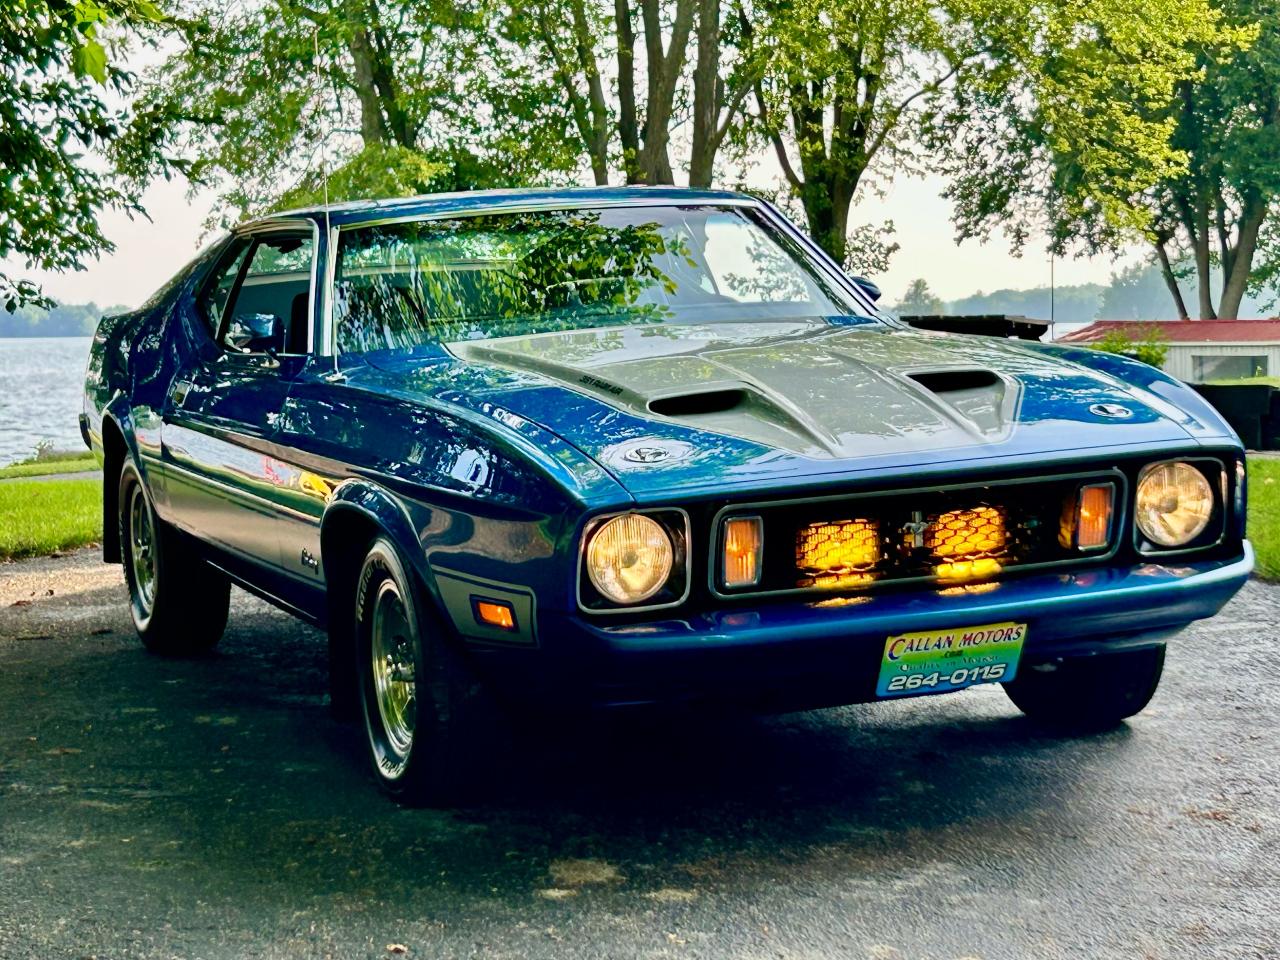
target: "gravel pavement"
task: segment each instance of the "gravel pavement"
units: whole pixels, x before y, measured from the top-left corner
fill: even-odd
[[[1280,590],[1254,581],[1217,619],[1195,626],[1173,643],[1162,688],[1149,709],[1120,730],[1085,739],[1054,738],[1022,720],[996,687],[945,697],[760,719],[689,717],[626,723],[520,724],[494,758],[495,781],[487,804],[460,811],[401,810],[382,797],[367,777],[356,733],[330,720],[325,702],[323,637],[257,601],[236,592],[230,628],[216,656],[169,662],[144,655],[129,626],[120,572],[85,553],[0,566],[0,959],[260,958],[863,958],[877,960],[1280,957]]]

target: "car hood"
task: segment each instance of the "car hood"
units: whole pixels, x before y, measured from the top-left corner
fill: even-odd
[[[826,320],[782,321],[613,327],[454,343],[432,354],[387,354],[372,358],[381,378],[407,392],[425,393],[496,416],[522,416],[551,430],[610,470],[633,494],[695,490],[894,469],[952,469],[964,463],[1181,443],[1222,435],[1221,425],[1194,416],[1152,384],[1135,384],[1054,354],[1054,348],[995,338],[939,334],[870,323],[843,326]]]

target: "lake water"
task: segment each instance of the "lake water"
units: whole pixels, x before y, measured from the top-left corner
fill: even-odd
[[[59,449],[84,450],[77,417],[82,410],[84,377],[91,337],[66,337],[62,338],[0,338],[0,465],[31,456],[40,440],[49,440]]]

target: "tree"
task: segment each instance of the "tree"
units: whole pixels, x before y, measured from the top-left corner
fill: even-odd
[[[865,177],[878,169],[886,175],[915,164],[910,149],[915,111],[975,63],[982,47],[964,10],[933,0],[798,0],[765,8],[749,30],[770,50],[763,78],[754,85],[757,129],[772,147],[791,194],[801,202],[812,237],[839,262],[846,260],[850,208]]]
[[[484,11],[442,0],[408,4],[382,0],[277,0],[229,5],[213,0],[184,0],[175,16],[182,48],[144,76],[131,129],[113,153],[119,168],[140,184],[156,176],[184,175],[192,184],[219,189],[226,220],[278,207],[282,190],[295,197],[315,193],[325,164],[344,171],[330,185],[331,200],[385,195],[384,190],[521,184],[570,170],[577,157],[563,146],[566,116],[544,89],[519,83],[518,52],[488,35]]]
[[[1168,353],[1168,340],[1158,326],[1144,325],[1137,332],[1137,336],[1131,336],[1124,331],[1118,330],[1109,331],[1103,338],[1091,344],[1092,348],[1105,352],[1127,356],[1158,368],[1163,366]]]
[[[516,0],[504,22],[505,35],[515,44],[533,50],[569,105],[578,146],[588,162],[596,184],[606,184],[617,167],[625,183],[674,184],[675,178],[670,132],[686,110],[693,130],[688,163],[688,185],[707,188],[713,181],[717,154],[743,118],[744,103],[760,70],[736,0],[670,0],[614,0],[610,10],[587,0]],[[615,78],[616,102],[608,96],[605,75]],[[637,40],[641,43],[642,60],[637,59]]]
[[[906,316],[919,315],[937,315],[943,313],[945,308],[944,302],[931,291],[925,279],[919,278],[910,283],[902,300],[895,306],[898,313]]]
[[[1147,236],[1156,250],[1164,278],[1181,317],[1188,315],[1174,263],[1183,254],[1194,263],[1199,318],[1237,318],[1245,292],[1259,290],[1280,268],[1273,214],[1280,191],[1280,6],[1272,0],[1225,0],[1220,7],[1229,23],[1257,28],[1256,41],[1216,57],[1200,52],[1201,77],[1182,81],[1170,108],[1177,124],[1173,140],[1187,159],[1185,174],[1166,178],[1136,202],[1152,214]],[[1222,279],[1216,308],[1211,273],[1212,265],[1220,267]],[[1265,256],[1261,269],[1253,269],[1260,251]]]
[[[129,87],[129,76],[109,59],[102,28],[115,26],[126,30],[139,23],[159,19],[160,13],[146,0],[12,0],[0,7],[0,171],[0,259],[15,255],[31,266],[46,270],[81,269],[85,259],[113,249],[97,222],[98,213],[110,207],[138,210],[131,196],[119,189],[101,170],[86,161],[84,152],[102,148],[119,134],[120,118],[105,102],[106,93],[123,94]],[[33,283],[0,274],[0,300],[11,313],[24,302],[52,306]]]
[[[1235,317],[1280,168],[1280,144],[1273,138],[1280,68],[1275,41],[1249,24],[1265,0],[1183,0],[1159,0],[1136,7],[1125,0],[1089,0],[1082,6],[1044,7],[1037,30],[1051,41],[1041,47],[1000,49],[986,81],[961,91],[952,109],[935,128],[932,140],[953,179],[947,194],[956,202],[959,237],[984,237],[996,226],[1004,227],[1017,247],[1042,228],[1054,253],[1119,251],[1137,240],[1149,243],[1180,318],[1188,316],[1178,265],[1186,258],[1195,262],[1201,317],[1214,316],[1209,271],[1216,257],[1227,269],[1220,313]]]

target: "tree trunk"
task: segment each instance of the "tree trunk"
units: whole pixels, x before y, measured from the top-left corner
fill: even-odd
[[[1202,152],[1197,149],[1203,142],[1197,116],[1194,85],[1188,80],[1178,83],[1178,92],[1182,103],[1183,135],[1194,138],[1195,144],[1188,147],[1191,166],[1184,181],[1184,189],[1175,199],[1180,218],[1191,242],[1197,274],[1197,289],[1200,320],[1210,320],[1215,318],[1212,298],[1210,262],[1209,176],[1202,163]]]
[[[348,47],[353,60],[355,88],[361,107],[361,136],[365,147],[385,144],[390,138],[381,103],[373,77],[373,53],[367,32],[356,29],[349,38]]]
[[[573,0],[572,11],[575,46],[580,68],[587,82],[590,114],[590,126],[586,138],[586,145],[590,158],[596,185],[608,185],[608,144],[609,140],[608,111],[599,70],[595,57],[593,39],[582,0]]]
[[[1162,275],[1174,301],[1179,320],[1188,320],[1189,316],[1177,278],[1172,269],[1164,241],[1160,241],[1154,244]]]
[[[380,97],[389,133],[399,145],[409,149],[416,148],[417,132],[407,112],[403,108],[400,88],[395,76],[395,69],[376,3],[370,2],[366,9],[367,24],[356,30],[366,36],[365,42],[371,52],[371,77]]]
[[[1195,215],[1194,254],[1196,263],[1200,320],[1211,320],[1217,318],[1213,306],[1211,280],[1209,230],[1209,208],[1207,196],[1202,191],[1196,202]]]
[[[718,146],[717,140],[720,100],[719,66],[720,0],[698,0],[697,23],[697,56],[693,79],[693,128],[689,180],[690,187],[708,188],[712,184],[715,152]]]
[[[631,184],[641,182],[640,166],[640,142],[635,93],[635,63],[634,58],[635,36],[629,0],[615,0],[615,26],[617,43],[619,118],[618,122],[619,134],[623,155],[623,165],[626,183]]]
[[[1238,318],[1240,306],[1247,288],[1259,233],[1266,215],[1267,205],[1256,193],[1251,193],[1243,200],[1238,238],[1232,258],[1232,268],[1225,282],[1220,304],[1219,316],[1223,319],[1233,320]]]
[[[677,84],[683,69],[685,54],[692,25],[694,0],[677,0],[669,47],[664,51],[660,13],[660,0],[641,0],[642,18],[644,26],[648,77],[648,92],[645,110],[644,138],[641,150],[641,171],[646,183],[671,185],[674,181],[669,156],[669,129]]]

